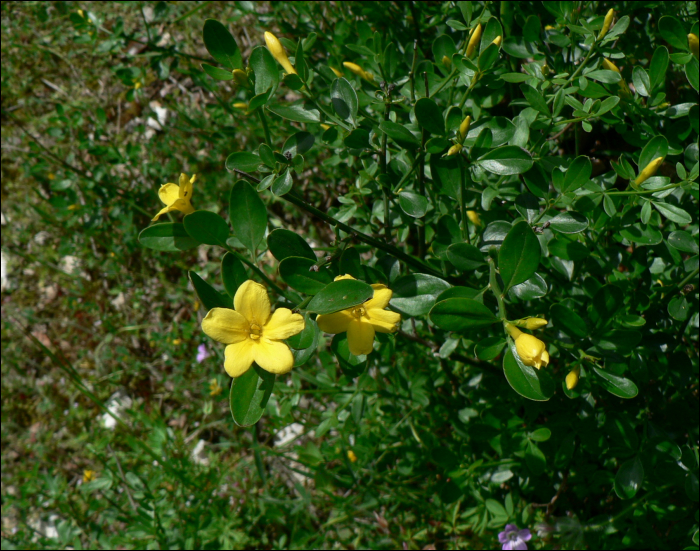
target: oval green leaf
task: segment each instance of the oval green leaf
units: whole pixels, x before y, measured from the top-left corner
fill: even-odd
[[[442,329],[461,332],[476,328],[488,326],[498,322],[499,320],[491,311],[488,307],[475,300],[466,298],[450,298],[437,303],[430,311],[429,316],[432,322]]]
[[[256,250],[265,233],[267,226],[267,210],[257,191],[247,181],[239,180],[231,189],[229,208],[229,218],[236,237],[252,252]]]
[[[199,245],[199,242],[191,237],[187,232],[183,224],[179,223],[163,223],[150,226],[141,231],[138,238],[140,243],[144,246],[153,250],[169,252],[188,250]]]
[[[511,228],[503,242],[498,253],[499,270],[504,285],[503,292],[505,293],[511,287],[527,281],[536,271],[540,260],[540,244],[535,234],[527,222],[521,220]]]
[[[372,297],[374,293],[374,289],[369,285],[360,281],[347,279],[332,282],[317,293],[307,306],[306,310],[320,314],[329,314],[355,306],[364,302]]]

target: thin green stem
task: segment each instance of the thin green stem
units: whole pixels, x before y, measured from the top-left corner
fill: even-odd
[[[384,177],[382,178],[381,185],[383,197],[384,213],[384,230],[387,243],[391,243],[391,223],[388,186]],[[380,173],[382,176],[386,175],[387,169],[387,161],[386,157],[387,151],[387,135],[385,131],[382,135],[382,138],[380,156]],[[384,121],[389,120],[390,108],[390,97],[387,97],[386,100],[384,112]]]
[[[461,224],[462,238],[468,242],[469,242],[469,230],[467,221],[466,206],[466,167],[462,166],[462,158],[460,154],[459,162],[460,160],[460,204]]]
[[[600,192],[606,195],[641,195],[652,194],[676,188],[686,183],[685,181],[660,188],[656,189],[643,190],[615,191],[610,191]]]
[[[495,262],[493,258],[489,257],[489,267],[490,271],[489,276],[489,285],[497,301],[499,312],[499,317],[504,323],[507,319],[507,314],[503,298],[503,294],[498,282]]]

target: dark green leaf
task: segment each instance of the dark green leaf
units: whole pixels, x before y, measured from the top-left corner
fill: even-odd
[[[274,180],[271,187],[271,190],[273,194],[279,197],[284,195],[292,189],[293,185],[293,178],[290,169],[287,169],[277,177]]]
[[[420,145],[420,141],[408,130],[403,126],[397,123],[390,121],[384,121],[378,127],[390,138],[400,146],[409,149],[414,149]]]
[[[188,274],[199,299],[207,311],[213,308],[233,308],[233,303],[231,298],[219,292],[206,282],[199,275],[192,271],[189,271]]]
[[[651,95],[651,83],[648,75],[644,69],[639,66],[635,66],[633,70],[633,82],[637,93],[643,96],[647,97]]]
[[[235,40],[231,34],[224,25],[217,21],[212,19],[206,19],[203,29],[203,39],[206,47],[211,56],[219,63],[231,70],[236,69],[242,69],[243,65],[241,53]]]
[[[302,123],[317,123],[321,122],[319,111],[313,107],[313,103],[308,105],[299,103],[300,104],[284,104],[286,105],[275,104],[267,106],[268,110],[284,119]]]
[[[415,115],[419,125],[432,134],[442,136],[445,134],[445,125],[441,110],[432,99],[424,97],[419,99],[415,105]]]
[[[393,295],[391,301],[391,305],[397,310],[411,317],[420,316],[428,313],[435,303],[436,297],[442,292],[451,286],[443,280],[433,276],[425,274],[412,274],[407,276],[402,277],[395,281],[392,287]]]
[[[462,164],[458,156],[440,158],[432,155],[430,163],[432,175],[438,185],[440,192],[454,199],[459,200],[461,193]]]
[[[308,132],[301,131],[292,135],[286,140],[282,149],[282,154],[289,153],[293,157],[299,154],[303,154],[312,148],[316,138]]]
[[[581,338],[585,338],[589,335],[589,331],[585,322],[576,312],[564,304],[560,303],[551,306],[550,313],[554,326],[558,329],[569,335]]]
[[[690,305],[684,296],[679,295],[672,298],[668,305],[668,312],[671,317],[679,321],[685,321],[689,317],[690,313]]]
[[[160,223],[148,227],[141,231],[138,238],[140,243],[144,246],[153,250],[170,252],[187,250],[199,245],[199,242],[191,237],[187,232],[183,224],[179,223]]]
[[[681,251],[695,254],[699,253],[698,236],[693,237],[688,231],[675,231],[670,233],[667,240],[669,245]]]
[[[267,226],[267,210],[257,191],[247,181],[239,180],[233,187],[230,194],[229,211],[229,218],[236,237],[252,252],[256,250],[265,233]]]
[[[532,107],[537,111],[543,114],[547,117],[551,117],[548,105],[540,92],[528,84],[523,83],[520,87],[523,94],[530,105]]]
[[[664,46],[658,46],[656,49],[650,63],[649,74],[652,90],[664,82],[669,60],[669,54],[668,49]]]
[[[566,193],[575,191],[590,180],[592,169],[592,165],[590,159],[585,156],[578,156],[571,164],[566,171],[563,183],[561,187],[561,192]]]
[[[230,171],[238,170],[244,172],[250,172],[257,171],[262,162],[259,156],[248,152],[236,152],[229,155],[226,161],[226,168]]]
[[[280,276],[285,282],[296,290],[306,294],[313,295],[317,293],[327,286],[333,279],[327,269],[323,268],[316,270],[315,267],[316,261],[305,257],[300,257],[290,256],[285,258],[280,262],[279,269]]]
[[[663,136],[659,135],[651,139],[645,146],[640,156],[638,165],[641,172],[650,162],[659,157],[666,157],[668,150],[668,140]]]
[[[366,283],[356,280],[346,279],[332,282],[316,293],[314,297],[307,306],[307,310],[319,314],[330,314],[338,311],[347,309],[362,303],[371,298],[374,293],[374,289]]]
[[[435,304],[430,311],[429,317],[433,323],[442,329],[461,332],[477,328],[488,326],[500,321],[487,306],[472,299],[464,298],[449,298]]]
[[[428,200],[423,196],[412,192],[402,191],[399,195],[399,204],[404,212],[408,215],[415,218],[421,218],[426,214],[428,207]]]
[[[304,315],[305,325],[304,329],[299,333],[288,338],[287,342],[290,347],[294,349],[301,350],[305,349],[312,345],[314,339],[315,331],[314,327],[315,321],[311,320],[308,313]]]
[[[255,364],[241,376],[234,378],[231,387],[229,401],[230,408],[234,422],[239,426],[244,427],[254,425],[262,416],[273,389],[275,381],[275,375],[264,370]]]
[[[202,244],[224,246],[229,236],[229,228],[225,221],[218,215],[209,211],[199,210],[186,215],[182,221],[188,234]]]
[[[531,156],[527,151],[519,147],[507,145],[491,150],[476,161],[481,167],[490,172],[501,175],[508,175],[521,174],[526,172],[532,167],[533,163]]]
[[[222,69],[202,62],[201,67],[208,75],[216,80],[223,81],[228,81],[233,79],[233,75],[231,70]]]
[[[654,207],[666,218],[672,221],[682,225],[690,224],[692,221],[692,217],[684,210],[672,204],[660,202],[652,202]]]
[[[236,256],[229,252],[227,252],[224,256],[221,263],[221,273],[224,287],[228,295],[233,298],[240,285],[249,279],[247,272],[243,264]]]
[[[620,235],[626,239],[632,242],[647,245],[656,245],[662,242],[663,238],[661,231],[651,225],[634,224],[620,230]]]
[[[338,78],[333,83],[331,89],[331,101],[335,111],[341,119],[350,121],[355,125],[358,109],[358,101],[357,94],[349,82],[344,78]]]
[[[350,353],[349,349],[349,345],[347,341],[347,333],[342,333],[334,336],[331,345],[331,350],[338,362],[344,375],[350,379],[358,377],[363,373],[367,365],[367,355],[356,356]]]
[[[548,290],[547,284],[542,276],[536,273],[526,281],[510,288],[509,294],[511,297],[516,297],[523,301],[528,301],[543,297],[547,294]]]
[[[585,245],[577,241],[571,240],[561,236],[551,240],[548,244],[548,249],[551,255],[567,260],[574,261],[581,260],[590,255],[590,251]]]
[[[570,211],[568,212],[561,213],[549,220],[551,229],[560,233],[569,234],[579,233],[588,227],[588,218],[585,216],[576,212]]]
[[[273,256],[280,262],[290,256],[306,258],[311,260],[315,263],[317,259],[315,253],[305,240],[301,236],[294,232],[283,228],[273,230],[268,236],[267,241],[268,247]]]
[[[369,131],[363,128],[357,128],[352,131],[349,135],[345,137],[344,142],[345,146],[351,149],[366,149],[370,147],[370,136]]]
[[[593,371],[600,377],[599,382],[606,390],[612,394],[621,398],[634,398],[638,393],[638,388],[632,381],[624,377],[618,376],[597,367],[593,365]]]
[[[688,46],[687,33],[682,24],[679,20],[672,16],[664,16],[658,21],[659,30],[663,38],[673,47],[680,50],[688,51]]]
[[[522,283],[530,278],[536,272],[540,258],[540,246],[539,241],[527,222],[521,220],[511,228],[503,242],[498,254],[499,271],[504,284],[503,293],[507,292],[510,287]]]
[[[611,70],[600,69],[602,70],[595,70],[585,74],[585,77],[604,83],[609,84],[619,83],[621,80],[621,74]]]
[[[475,347],[475,355],[480,359],[484,361],[490,361],[499,356],[506,344],[506,340],[501,336],[494,336],[481,340]]]
[[[623,463],[620,467],[615,477],[614,486],[615,492],[620,499],[630,499],[634,497],[641,486],[644,478],[644,471],[640,458],[636,457]]]
[[[517,356],[514,345],[511,340],[509,343],[504,356],[503,365],[504,373],[509,384],[517,393],[526,398],[535,401],[548,401],[554,393],[555,386],[552,379],[544,369],[538,370],[533,367],[524,365]]]
[[[447,253],[448,260],[460,271],[471,271],[485,265],[484,254],[476,247],[466,243],[456,243],[449,246]]]

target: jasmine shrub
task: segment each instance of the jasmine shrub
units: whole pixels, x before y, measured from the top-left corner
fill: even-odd
[[[151,147],[135,149],[121,133],[119,113],[96,115],[105,137],[40,145],[65,149],[72,154],[27,158],[28,173],[54,170],[73,183],[48,189],[71,198],[54,224],[69,229],[78,209],[86,209],[85,229],[105,215],[100,202],[116,195],[133,223],[120,227],[142,274],[164,274],[153,288],[179,311],[131,313],[109,335],[140,330],[150,349],[130,350],[106,369],[102,358],[109,343],[84,348],[93,368],[78,371],[31,331],[21,338],[52,361],[82,397],[83,422],[98,413],[114,416],[114,431],[74,428],[90,445],[72,479],[45,458],[37,463],[59,481],[36,482],[26,491],[37,497],[58,486],[47,509],[61,514],[61,545],[145,547],[347,547],[550,548],[690,548],[697,545],[698,197],[697,6],[684,3],[237,3],[229,5],[160,3],[127,25],[105,6],[65,8],[73,39],[111,60],[122,87],[119,100],[147,106],[157,96],[173,114]],[[138,188],[121,190],[112,165],[127,156],[148,175]],[[73,161],[82,150],[111,151],[102,141],[116,144],[119,159],[90,158],[90,174]],[[180,358],[140,370],[130,366],[130,358]],[[60,121],[82,136],[84,119],[64,112]],[[148,378],[151,395],[112,373]],[[112,224],[103,221],[105,250],[115,247]],[[43,136],[38,115],[27,134]]]

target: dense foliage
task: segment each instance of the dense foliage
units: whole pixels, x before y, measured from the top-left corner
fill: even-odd
[[[3,548],[491,548],[525,540],[530,548],[698,548],[698,5],[684,2],[299,2],[7,3],[2,4],[2,195],[3,203],[2,422]],[[251,355],[236,364],[210,336]],[[267,293],[276,312],[270,320],[260,318]]]

